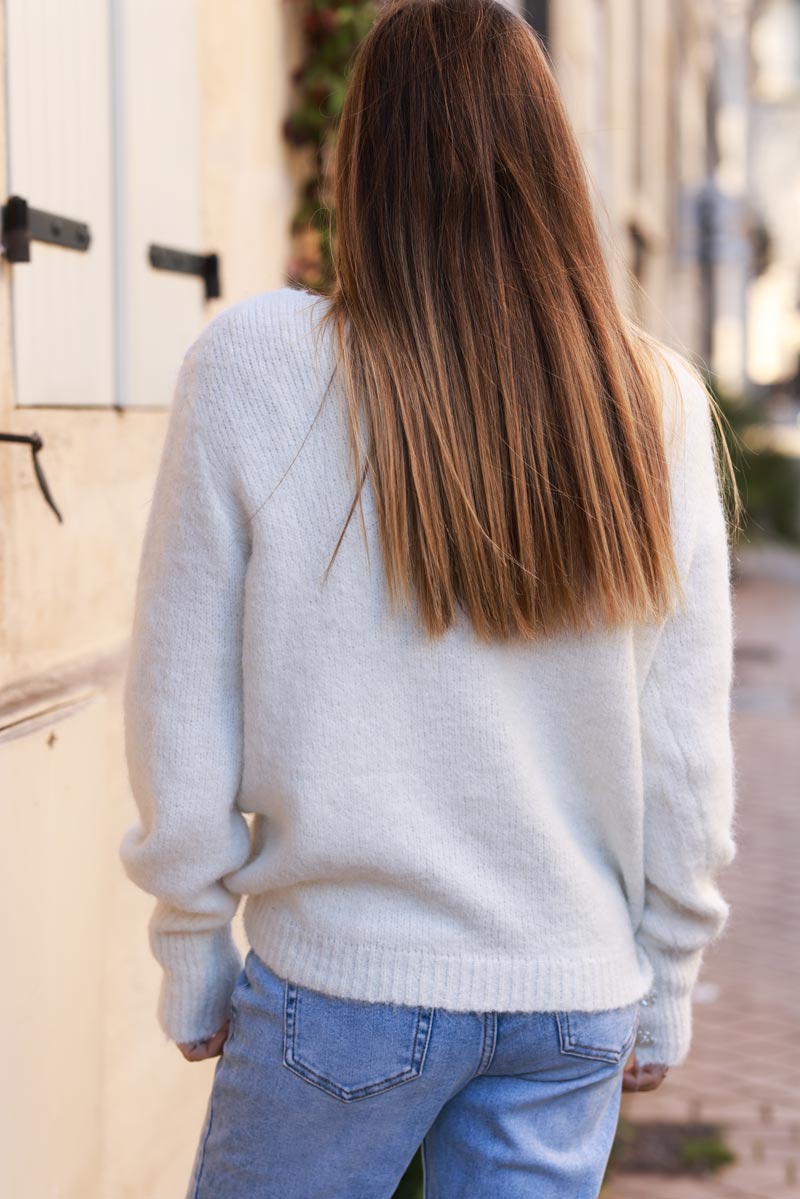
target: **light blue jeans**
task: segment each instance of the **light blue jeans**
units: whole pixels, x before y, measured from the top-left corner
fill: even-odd
[[[186,1199],[389,1199],[421,1143],[427,1199],[597,1199],[617,1125],[624,1067],[636,1037],[640,1003],[598,1012],[455,1012],[445,1009],[362,1002],[333,997],[281,979],[250,948],[233,993],[229,1034],[219,1057]]]

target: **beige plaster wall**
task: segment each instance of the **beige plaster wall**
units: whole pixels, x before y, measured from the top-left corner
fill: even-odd
[[[59,524],[37,490],[27,447],[0,444],[0,831],[5,984],[0,993],[0,1020],[7,1034],[0,1129],[0,1194],[22,1199],[174,1199],[185,1190],[214,1064],[187,1064],[161,1034],[154,1017],[159,976],[145,939],[151,900],[127,882],[117,858],[118,840],[135,815],[124,766],[120,697],[139,548],[167,412],[105,409],[15,408],[11,340],[10,278],[13,267],[3,261],[0,271],[0,430],[40,434],[46,443],[40,459],[65,520]],[[248,294],[284,284],[294,192],[281,124],[287,106],[289,69],[298,52],[298,8],[278,0],[200,0],[204,239],[222,251],[224,296],[208,306],[208,315]],[[5,112],[0,109],[0,173],[5,164]]]

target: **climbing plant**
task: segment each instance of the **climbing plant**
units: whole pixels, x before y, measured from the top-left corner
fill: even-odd
[[[371,26],[377,13],[377,0],[303,0],[303,52],[301,62],[292,73],[293,104],[284,122],[283,133],[290,145],[305,152],[306,169],[299,185],[299,201],[290,226],[295,248],[289,272],[293,282],[326,292],[334,280],[331,247],[333,216],[329,187],[329,163],[354,51]]]

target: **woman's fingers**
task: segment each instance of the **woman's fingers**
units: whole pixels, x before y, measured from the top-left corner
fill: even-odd
[[[208,1056],[207,1047],[207,1041],[193,1041],[191,1042],[179,1043],[178,1048],[187,1061],[198,1061],[203,1060]]]
[[[226,1020],[222,1027],[209,1038],[203,1040],[179,1043],[178,1047],[187,1061],[199,1061],[220,1055],[228,1033],[229,1025],[229,1020]]]
[[[229,1027],[229,1020],[226,1020],[222,1028],[215,1033],[208,1043],[208,1057],[220,1056],[224,1044],[227,1038]]]
[[[638,1066],[634,1061],[633,1065],[625,1070],[623,1074],[623,1091],[651,1091],[660,1086],[668,1072],[669,1067],[654,1063]]]

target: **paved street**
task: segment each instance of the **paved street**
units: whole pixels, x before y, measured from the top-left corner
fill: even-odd
[[[735,734],[739,778],[738,855],[723,877],[723,889],[733,908],[724,938],[708,952],[696,994],[694,1046],[686,1064],[672,1071],[659,1092],[624,1097],[623,1116],[632,1121],[711,1121],[725,1126],[724,1140],[738,1160],[707,1179],[619,1173],[603,1195],[609,1199],[778,1199],[800,1196],[800,873],[797,866],[800,831],[800,553],[747,547],[737,552]]]

